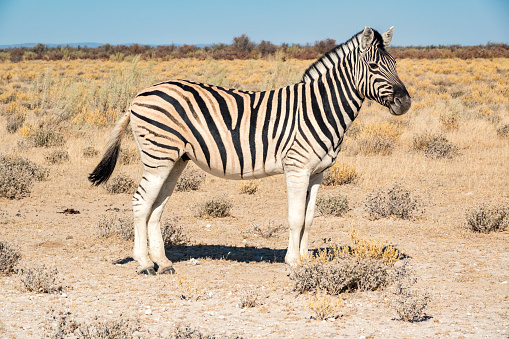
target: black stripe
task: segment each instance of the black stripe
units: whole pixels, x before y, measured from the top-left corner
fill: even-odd
[[[270,91],[269,94],[267,101],[265,120],[262,129],[262,142],[263,154],[262,161],[265,165],[268,149],[268,128],[270,121],[272,109],[272,104],[275,91]]]
[[[176,111],[187,126],[195,138],[198,142],[205,156],[208,167],[211,168],[210,161],[210,153],[208,147],[201,134],[197,130],[193,123],[189,119],[185,110],[178,101],[174,98],[163,92],[158,90],[153,90],[155,91],[142,93],[137,96],[147,96],[154,95],[159,97],[164,100],[170,104],[174,107]]]
[[[171,158],[167,157],[159,157],[151,154],[144,150],[142,150],[143,153],[152,158],[158,160],[168,160],[175,161]]]
[[[310,120],[310,116],[312,116],[312,112],[308,113],[308,109],[307,105],[306,100],[307,95],[314,95],[311,93],[306,95],[306,87],[303,87],[302,114],[303,120],[310,132],[313,138],[323,150],[327,153],[327,148],[323,141],[319,137],[315,129],[314,129]],[[300,125],[299,130],[303,137],[310,146],[312,145],[308,140]],[[312,105],[317,102],[315,98],[311,97],[311,103]],[[316,155],[316,150],[311,146]]]
[[[251,111],[249,131],[249,142],[251,155],[252,169],[254,172],[256,160],[256,146],[255,142],[256,130],[256,123],[258,115],[258,112],[265,95],[268,92],[260,92],[259,95],[260,95],[259,100],[256,107],[252,106],[255,98],[255,94],[251,95]]]

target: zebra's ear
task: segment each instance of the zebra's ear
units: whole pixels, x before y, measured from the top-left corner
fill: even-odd
[[[392,38],[393,34],[393,30],[394,26],[393,26],[390,28],[384,33],[382,35],[383,40],[384,44],[384,47],[386,47],[390,45]]]
[[[373,30],[369,27],[365,27],[365,28],[361,34],[361,43],[360,48],[361,46],[361,51],[365,51],[372,43],[374,39],[374,34]]]

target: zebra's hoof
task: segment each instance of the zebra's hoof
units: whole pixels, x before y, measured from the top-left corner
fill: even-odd
[[[138,274],[143,275],[156,275],[156,272],[154,268],[152,267],[147,267],[149,268],[142,269],[138,271]]]
[[[159,268],[158,272],[156,272],[160,275],[165,274],[175,274],[175,269],[171,266],[163,268]]]

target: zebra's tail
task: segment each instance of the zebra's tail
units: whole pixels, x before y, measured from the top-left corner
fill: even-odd
[[[92,173],[88,176],[88,180],[92,182],[93,185],[97,186],[104,182],[108,180],[112,173],[116,165],[117,160],[119,153],[122,138],[124,134],[128,124],[130,120],[130,111],[127,111],[117,123],[114,129],[105,153],[103,157]]]

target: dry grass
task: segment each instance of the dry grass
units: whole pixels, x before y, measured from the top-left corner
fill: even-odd
[[[251,195],[255,194],[258,190],[260,185],[260,181],[258,180],[246,180],[248,181],[243,181],[239,183],[239,189],[241,194],[246,194]]]
[[[221,218],[226,217],[231,215],[231,210],[233,206],[232,202],[224,197],[216,197],[207,200],[197,205],[195,209],[195,217],[204,217]]]
[[[134,194],[138,186],[132,178],[125,174],[119,174],[108,181],[104,186],[106,190],[110,193],[115,194]]]
[[[338,195],[330,195],[325,197],[319,196],[316,202],[316,208],[317,212],[321,215],[326,215],[341,216],[348,212],[349,206],[348,200],[346,196]]]
[[[339,316],[339,312],[342,305],[341,294],[337,297],[328,295],[326,291],[319,290],[314,296],[310,296],[308,300],[307,306],[311,311],[315,319],[320,320],[326,320],[332,318],[336,318]]]
[[[336,163],[335,165],[325,171],[323,176],[322,185],[327,186],[334,186],[348,184],[354,182],[359,176],[355,166],[344,163]]]

